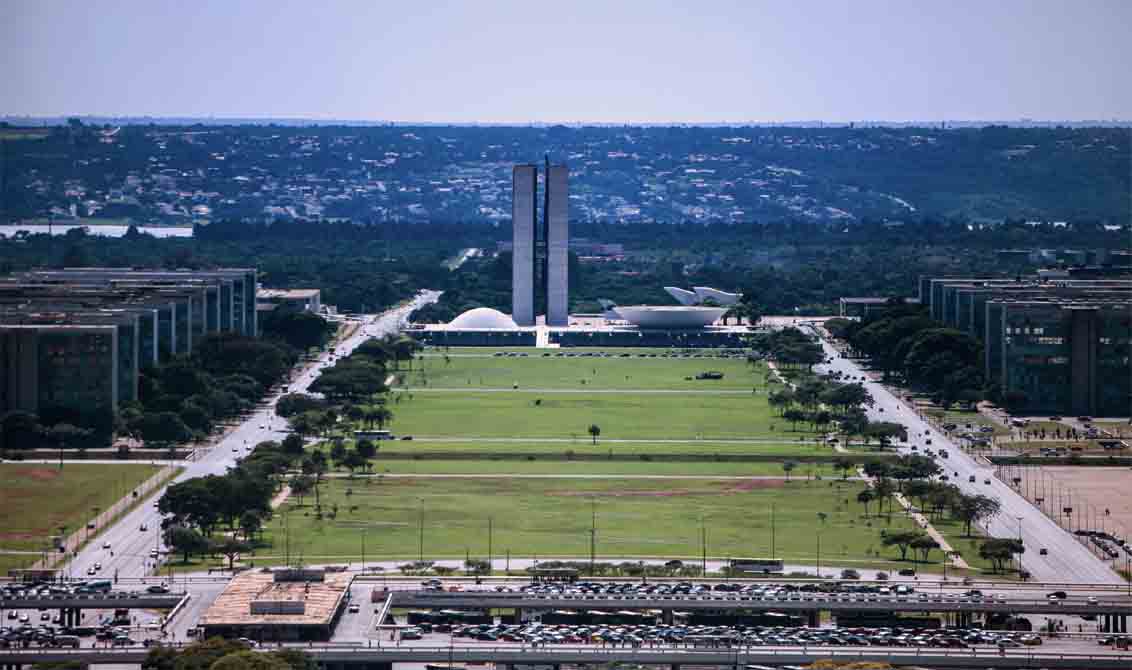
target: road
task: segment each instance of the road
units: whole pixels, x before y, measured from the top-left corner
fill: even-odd
[[[94,573],[104,579],[144,577],[153,573],[156,566],[150,552],[161,549],[160,534],[161,516],[155,507],[160,491],[103,531],[63,568],[72,577],[83,577],[97,565],[101,565]],[[277,395],[269,398],[246,419],[228,433],[212,448],[201,452],[195,461],[183,463],[185,470],[173,481],[180,482],[190,478],[223,473],[260,441],[284,439],[286,423],[273,413]],[[364,317],[362,326],[350,337],[336,346],[337,354],[344,355],[369,338],[398,330],[403,325],[409,313],[420,306],[436,300],[440,293],[433,291],[424,291],[408,304],[377,316]],[[292,392],[306,390],[323,369],[332,363],[330,352],[324,352],[316,361],[301,369],[288,384]]]
[[[911,446],[948,450],[948,458],[938,461],[964,494],[983,494],[999,499],[1002,511],[986,525],[985,531],[994,537],[1015,538],[1021,536],[1025,549],[1021,564],[1037,581],[1124,584],[1123,580],[1106,564],[1004,482],[995,477],[993,467],[978,462],[966,454],[942,432],[931,426],[881,384],[870,379],[857,363],[842,356],[823,338],[822,345],[827,357],[833,357],[832,363],[815,366],[817,372],[837,371],[855,378],[865,377],[863,383],[876,403],[867,413],[870,420],[900,422],[908,428],[909,444],[898,448],[902,454],[913,454]],[[1047,555],[1039,555],[1042,548],[1047,550]]]

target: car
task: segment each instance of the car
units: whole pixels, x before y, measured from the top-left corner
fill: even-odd
[[[1048,555],[1048,549],[1044,547],[1043,547],[1039,549],[1039,555]]]
[[[145,532],[148,530],[147,525],[143,523],[143,524],[140,525],[139,530],[141,532]]]
[[[95,575],[96,571],[94,567],[92,566],[87,569],[86,573],[88,576]]]
[[[1098,600],[1097,598],[1093,596],[1089,596],[1087,599],[1087,604],[1092,605],[1097,605],[1099,601]]]
[[[104,542],[102,546],[102,548],[107,550],[111,549],[111,543],[109,542]]]
[[[405,628],[400,633],[400,640],[417,640],[422,639],[422,634],[420,630],[415,628]],[[487,635],[486,633],[482,633],[479,635]],[[495,639],[493,635],[491,639]]]
[[[93,567],[97,571],[102,569],[102,566],[100,562],[96,562]]]
[[[1049,417],[1049,421],[1061,421],[1062,417],[1058,415],[1054,415]]]
[[[348,606],[348,613],[356,613],[360,612],[360,605],[356,603],[353,603]]]
[[[970,475],[968,479],[969,483],[974,483],[977,481],[977,477],[974,475]]]
[[[1047,594],[1047,598],[1056,599],[1065,599],[1069,596],[1065,591],[1061,590],[1057,590],[1059,591],[1054,591]]]
[[[158,585],[151,585],[147,587],[146,592],[153,594],[163,594],[169,592],[169,588],[164,584]]]
[[[983,480],[985,485],[990,485],[991,483],[991,479],[987,478]]]

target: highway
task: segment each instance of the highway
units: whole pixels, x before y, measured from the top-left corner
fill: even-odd
[[[161,517],[156,508],[160,491],[103,531],[74,557],[63,570],[71,576],[87,578],[88,570],[100,566],[95,572],[96,578],[143,577],[153,574],[156,566],[150,552],[163,550],[160,539]],[[183,463],[184,471],[173,481],[177,482],[210,474],[222,474],[259,442],[284,439],[286,422],[273,414],[278,395],[273,395],[247,418],[223,436],[211,449],[198,451],[198,459]],[[424,291],[408,304],[379,315],[364,317],[361,325],[353,335],[336,346],[337,355],[346,355],[368,338],[397,331],[405,322],[410,312],[437,299],[439,292]],[[316,361],[302,368],[288,384],[292,392],[305,390],[332,361],[331,352],[324,352]],[[158,583],[161,579],[151,578],[148,583]]]
[[[1036,581],[1106,584],[1124,584],[1122,580],[1109,565],[1097,558],[1072,535],[1061,528],[1004,482],[995,477],[993,467],[979,463],[965,453],[943,433],[922,419],[883,385],[869,378],[867,374],[855,361],[845,358],[826,340],[822,338],[821,343],[827,356],[833,358],[832,363],[815,366],[817,372],[838,371],[853,378],[864,378],[863,384],[876,402],[867,412],[869,420],[900,422],[908,428],[909,443],[897,447],[901,454],[913,454],[912,447],[948,450],[948,458],[937,461],[964,494],[982,494],[997,498],[1001,503],[1001,512],[987,524],[985,530],[994,537],[1015,538],[1021,536],[1026,550],[1022,557],[1022,565]],[[1039,555],[1042,548],[1047,550],[1047,555]]]

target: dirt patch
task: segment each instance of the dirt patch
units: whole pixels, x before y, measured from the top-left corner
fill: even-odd
[[[1132,470],[1124,468],[1113,468],[1061,466],[1048,466],[1040,469],[1046,476],[1046,496],[1059,485],[1066,491],[1072,491],[1073,505],[1089,510],[1088,514],[1105,517],[1103,526],[1121,537],[1132,537]],[[1033,481],[1029,489],[1032,494],[1036,486]]]
[[[563,497],[604,498],[639,497],[673,497],[702,494],[706,492],[701,490],[695,491],[680,489],[656,490],[634,490],[627,489],[612,491],[549,491],[545,494],[552,497],[559,496]]]
[[[23,476],[40,481],[53,480],[59,477],[61,471],[59,469],[39,468],[34,468],[28,470],[23,473]]]
[[[777,489],[786,487],[789,483],[784,479],[749,479],[736,482],[728,482],[722,493],[739,493],[763,489]]]

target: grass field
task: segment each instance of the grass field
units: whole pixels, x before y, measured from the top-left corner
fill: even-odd
[[[68,464],[62,470],[54,465],[3,463],[0,469],[0,549],[40,551],[51,536],[58,534],[60,524],[70,531],[80,530],[93,515],[92,507],[105,509],[157,471],[156,467],[141,465]],[[38,556],[29,556],[16,562],[27,564],[33,562]]]
[[[969,412],[952,410],[946,411],[935,409],[924,412],[936,417],[944,423],[956,423],[961,431],[968,428],[967,423],[972,428],[977,429],[982,426],[990,426],[995,431],[986,435],[1005,436],[1010,435],[1010,430],[993,420],[988,418],[977,412]]]
[[[513,441],[475,441],[463,439],[445,440],[416,439],[412,441],[391,441],[380,445],[379,458],[410,458],[422,452],[443,453],[473,453],[504,456],[531,454],[561,457],[570,452],[577,457],[605,457],[611,454],[616,457],[662,455],[685,456],[735,455],[757,455],[771,457],[814,456],[834,456],[830,448],[811,441],[771,443],[714,442],[707,440],[689,440],[678,442],[616,442],[602,438],[594,446],[588,435],[582,434],[574,438],[564,438],[560,441],[521,440]]]
[[[499,558],[508,550],[515,556],[589,556],[591,513],[596,511],[597,555],[604,557],[699,557],[701,520],[707,535],[707,554],[711,557],[771,555],[771,508],[775,515],[776,553],[789,562],[813,561],[821,533],[823,564],[885,564],[897,555],[880,544],[880,529],[905,529],[911,526],[902,515],[894,515],[888,527],[883,519],[863,519],[855,497],[862,485],[856,482],[759,480],[519,479],[496,478],[468,479],[389,478],[367,482],[338,479],[323,483],[323,509],[338,505],[337,518],[316,520],[309,495],[301,509],[290,499],[271,524],[267,536],[274,548],[257,552],[256,562],[280,562],[284,539],[283,526],[288,527],[291,554],[301,553],[308,562],[357,559],[364,530],[367,555],[373,561],[416,557],[423,509],[423,553],[428,557],[485,557],[488,549],[487,519],[493,520],[492,553]],[[823,523],[818,512],[828,515]]]
[[[741,476],[785,476],[781,464],[773,462],[744,462],[734,463],[692,462],[572,461],[476,460],[378,460],[374,472],[401,474],[515,474],[582,475]],[[791,474],[794,479],[802,479],[814,474],[827,478],[841,475],[827,463],[799,463]]]
[[[696,439],[774,437],[791,441],[803,433],[791,431],[789,423],[775,416],[762,395],[714,395],[613,393],[609,394],[553,393],[536,394],[510,391],[453,393],[427,392],[401,393],[401,400],[390,403],[395,417],[392,426],[396,433],[423,436],[544,438],[588,438],[587,427],[596,423],[601,429],[601,438]]]
[[[554,389],[659,389],[682,390],[744,390],[749,392],[755,387],[765,390],[764,376],[767,370],[763,364],[751,365],[741,358],[644,358],[634,354],[627,358],[565,357],[549,356],[533,353],[526,357],[495,357],[489,352],[467,353],[460,351],[447,358],[440,356],[427,356],[411,370],[400,371],[400,383],[413,388],[429,387],[466,389],[487,388],[511,388],[516,384],[521,388]],[[708,371],[723,372],[723,378],[716,380],[695,380],[695,375]]]

